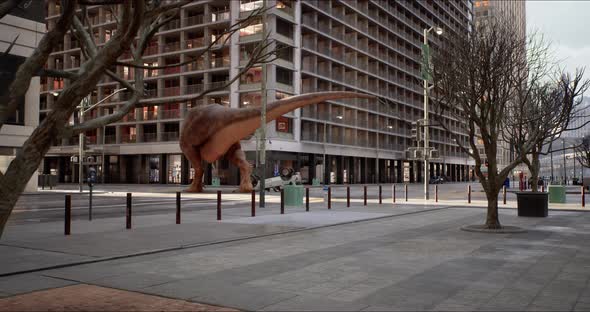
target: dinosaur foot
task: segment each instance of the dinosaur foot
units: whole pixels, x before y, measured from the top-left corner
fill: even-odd
[[[203,192],[203,188],[202,185],[191,185],[190,187],[184,190],[185,192],[194,193],[201,193]]]

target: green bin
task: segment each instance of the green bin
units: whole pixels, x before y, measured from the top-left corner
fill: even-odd
[[[565,186],[559,185],[550,185],[548,186],[549,198],[549,203],[566,203],[566,193]]]
[[[313,179],[312,180],[312,186],[319,186],[320,184],[320,180],[316,178],[315,178]]]
[[[284,196],[285,206],[289,208],[299,208],[303,207],[304,186],[300,185],[284,185]]]
[[[212,182],[211,186],[220,186],[220,179],[218,177],[214,177],[213,179],[212,177]]]

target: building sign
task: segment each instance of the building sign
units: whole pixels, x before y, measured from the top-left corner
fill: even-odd
[[[290,121],[291,121],[289,118],[281,116],[276,119],[276,130],[279,132],[284,132],[288,133],[291,132]]]
[[[403,165],[403,176],[404,182],[410,182],[410,163],[408,162],[404,162]]]

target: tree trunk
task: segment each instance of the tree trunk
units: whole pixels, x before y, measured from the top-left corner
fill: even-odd
[[[493,194],[489,194],[486,191],[486,195],[488,203],[487,214],[486,219],[485,228],[490,229],[502,229],[499,219],[498,212],[498,197],[499,189]]]
[[[531,175],[531,186],[532,192],[538,192],[538,181],[540,169],[540,166],[539,153],[533,153],[531,154],[532,158],[532,162],[529,168]]]

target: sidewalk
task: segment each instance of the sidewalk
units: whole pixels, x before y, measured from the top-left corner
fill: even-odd
[[[262,236],[332,225],[423,211],[429,209],[442,209],[444,205],[426,207],[419,205],[380,205],[371,202],[367,208],[360,203],[353,204],[354,208],[345,208],[345,202],[334,200],[333,210],[326,210],[321,198],[310,198],[311,211],[306,213],[304,208],[292,208],[287,210],[285,215],[281,215],[278,203],[273,199],[268,202],[267,208],[261,209],[257,207],[256,217],[250,217],[251,211],[249,206],[245,207],[222,209],[222,221],[217,221],[215,209],[182,213],[182,225],[175,224],[175,213],[137,216],[132,218],[133,228],[126,231],[124,212],[120,217],[97,219],[90,221],[83,220],[72,221],[71,236],[64,236],[64,222],[50,222],[9,225],[0,241],[0,276],[52,267],[70,265],[75,263],[90,262],[150,253],[157,251],[181,249],[218,242]]]
[[[250,217],[250,207],[223,209],[222,221],[215,220],[215,210],[205,210],[183,214],[181,226],[174,224],[174,214],[140,216],[133,219],[133,229],[125,230],[125,217],[74,222],[71,236],[63,236],[63,224],[59,222],[10,226],[0,243],[1,258],[0,299],[0,310],[21,310],[34,303],[47,309],[58,301],[62,309],[81,306],[63,298],[87,298],[95,303],[94,309],[109,309],[115,306],[132,310],[148,309],[140,302],[153,302],[164,310],[186,306],[191,302],[219,307],[229,307],[241,310],[267,310],[274,311],[327,310],[383,311],[400,310],[558,310],[587,309],[590,305],[589,226],[590,213],[551,210],[549,218],[517,218],[514,209],[500,209],[502,224],[520,226],[530,231],[519,234],[485,234],[460,231],[461,225],[481,223],[485,217],[485,209],[474,206],[470,209],[440,203],[425,205],[416,200],[407,204],[376,204],[373,200],[365,207],[355,199],[348,209],[343,201],[335,201],[330,211],[315,197],[309,213],[300,208],[287,210],[282,216],[276,203],[257,211],[257,217]],[[33,273],[6,275],[24,270],[40,270]],[[140,307],[128,306],[130,301],[137,302]],[[102,297],[91,294],[109,294]]]

